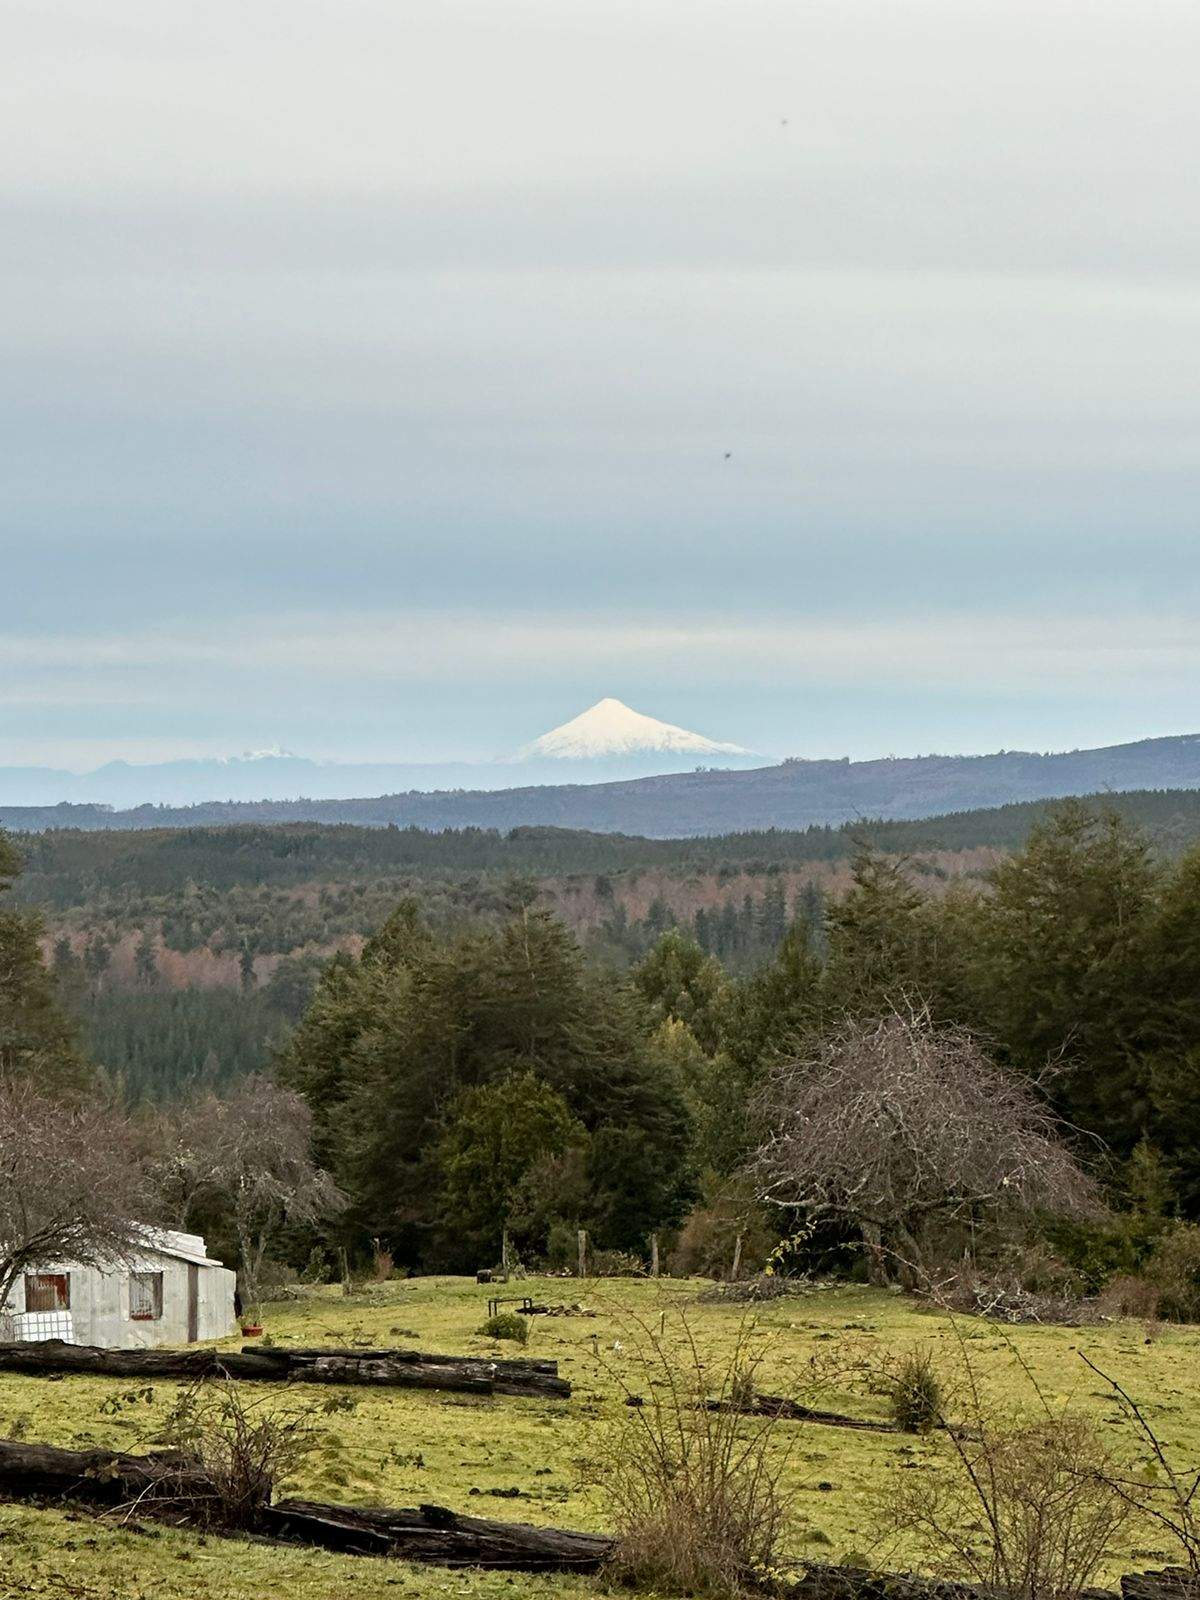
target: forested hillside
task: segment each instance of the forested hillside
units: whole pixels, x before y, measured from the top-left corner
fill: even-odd
[[[977,883],[1052,813],[1052,802],[1038,802],[907,822],[880,822],[671,841],[553,829],[427,831],[309,824],[100,832],[65,830],[18,836],[23,866],[13,897],[43,914],[42,948],[91,1051],[134,1095],[171,1093],[182,1084],[223,1081],[264,1064],[273,1042],[299,1017],[323,965],[339,950],[354,955],[403,898],[416,900],[429,927],[449,937],[479,925],[500,926],[533,884],[540,902],[576,933],[591,961],[620,972],[645,955],[664,930],[680,928],[733,973],[748,973],[773,958],[791,922],[800,916],[820,939],[824,906],[850,888],[852,854],[865,845],[903,861],[906,880],[939,895],[958,881]],[[1200,792],[1164,791],[1105,797],[1106,807],[1140,825],[1159,853],[1175,854],[1200,835]]]
[[[891,1017],[926,1047],[990,1073],[983,1054],[1036,1086],[1110,1196],[1144,1219],[1104,1240],[1054,1238],[1080,1275],[1101,1278],[1142,1258],[1172,1212],[1199,1217],[1200,849],[1166,850],[1113,807],[1068,802],[1039,816],[1017,849],[898,854],[846,835],[842,859],[642,867],[573,876],[604,915],[592,928],[573,929],[562,915],[569,875],[535,880],[490,868],[472,874],[418,871],[369,932],[338,949],[274,952],[267,977],[245,937],[242,948],[177,950],[148,922],[137,936],[128,973],[96,930],[79,947],[60,919],[92,914],[87,905],[60,910],[44,965],[35,913],[6,905],[0,916],[0,1050],[10,1065],[80,1083],[99,1065],[129,1103],[192,1104],[202,1125],[268,1107],[290,1088],[312,1121],[315,1157],[349,1199],[342,1219],[294,1241],[327,1265],[339,1240],[359,1252],[374,1238],[407,1265],[461,1269],[491,1254],[500,1217],[523,1252],[558,1265],[581,1225],[605,1248],[637,1252],[651,1230],[664,1230],[682,1267],[707,1269],[740,1235],[752,1250],[770,1249],[777,1224],[744,1188],[765,1089],[785,1061],[868,1037],[868,1089],[888,1052],[875,1033]],[[620,896],[646,893],[646,883],[730,896],[683,919],[659,896],[638,919]],[[230,963],[235,981],[207,989],[167,984],[169,965],[201,956]],[[296,894],[310,912],[323,906],[299,884],[255,887],[226,881],[217,901]],[[339,915],[392,890],[399,877],[340,888],[327,905]],[[161,879],[153,892],[108,889],[126,916],[172,901]],[[835,1228],[806,1246],[816,1260],[843,1249],[846,1235]],[[202,886],[188,878],[181,918],[206,905]],[[82,1026],[76,1039],[55,1008],[56,996]],[[272,841],[243,840],[247,862]],[[919,1214],[896,1223],[917,1239]],[[203,840],[180,845],[193,866]],[[276,1085],[246,1074],[267,1065]]]

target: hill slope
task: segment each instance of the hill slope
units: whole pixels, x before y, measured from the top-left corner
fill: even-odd
[[[60,827],[133,829],[149,827],[304,822],[410,826],[430,830],[543,826],[677,838],[771,828],[802,829],[815,825],[837,825],[863,817],[910,819],[1034,800],[1111,791],[1200,788],[1200,735],[1179,735],[1098,749],[1051,754],[1005,752],[979,757],[932,756],[852,762],[848,760],[793,761],[742,771],[699,771],[604,783],[524,787],[497,791],[413,792],[360,799],[205,804],[183,808],[143,807],[118,813],[98,806],[0,807],[0,827],[23,831]]]

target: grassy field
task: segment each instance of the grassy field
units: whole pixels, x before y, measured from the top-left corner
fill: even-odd
[[[1085,1352],[1143,1402],[1161,1437],[1186,1460],[1200,1459],[1200,1330],[1148,1330],[1133,1321],[1077,1329],[1030,1327],[1012,1330],[941,1316],[894,1295],[854,1288],[821,1288],[752,1308],[698,1303],[699,1283],[666,1281],[584,1284],[585,1303],[596,1317],[535,1318],[527,1354],[555,1358],[575,1387],[572,1399],[559,1402],[353,1389],[354,1408],[322,1420],[323,1436],[289,1490],[332,1501],[403,1505],[431,1501],[473,1514],[584,1528],[603,1528],[604,1508],[585,1470],[603,1431],[624,1415],[622,1383],[640,1393],[648,1386],[638,1353],[654,1333],[686,1363],[684,1316],[715,1382],[747,1340],[760,1361],[757,1386],[865,1417],[885,1417],[885,1401],[838,1370],[924,1346],[952,1382],[965,1353],[989,1398],[1015,1413],[1036,1411],[1033,1377],[1049,1405],[1072,1405],[1096,1418],[1116,1448],[1134,1448],[1130,1431],[1079,1354]],[[372,1600],[399,1595],[563,1596],[593,1593],[590,1580],[449,1572],[363,1558],[342,1558],[156,1529],[132,1530],[77,1514],[0,1505],[0,1593],[91,1600],[231,1600],[282,1594],[290,1600]],[[903,1563],[904,1549],[880,1545],[879,1496],[896,1472],[940,1467],[947,1442],[789,1422],[775,1430],[797,1498],[790,1545],[798,1557]],[[268,1307],[267,1332],[279,1344],[373,1343],[458,1353],[519,1354],[478,1335],[490,1290],[463,1279],[421,1279],[380,1284],[350,1299],[326,1289]],[[73,1377],[55,1381],[0,1375],[0,1434],[71,1446],[110,1445],[133,1451],[151,1446],[176,1393],[172,1384],[156,1384],[151,1399],[127,1397],[122,1383]],[[1113,1544],[1106,1576],[1161,1562],[1171,1554],[1143,1529]],[[578,1301],[581,1286],[559,1280],[536,1280],[516,1286],[545,1301]],[[271,1402],[323,1401],[327,1391],[296,1386]]]

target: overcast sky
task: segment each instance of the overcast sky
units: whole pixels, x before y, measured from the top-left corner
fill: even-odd
[[[0,100],[0,765],[225,753],[272,744],[339,759],[487,757],[522,743],[602,696],[765,752],[810,755],[1067,747],[1200,729],[1200,201],[1200,9],[1190,0],[947,0],[202,0],[0,0],[6,94]]]

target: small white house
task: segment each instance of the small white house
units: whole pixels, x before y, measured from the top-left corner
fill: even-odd
[[[23,1342],[55,1338],[71,1343],[112,1348],[138,1348],[173,1345],[225,1337],[237,1331],[234,1299],[235,1273],[207,1255],[202,1236],[147,1228],[138,1249],[127,1261],[96,1267],[67,1262],[49,1264],[18,1279],[5,1306],[0,1309],[0,1336]]]

